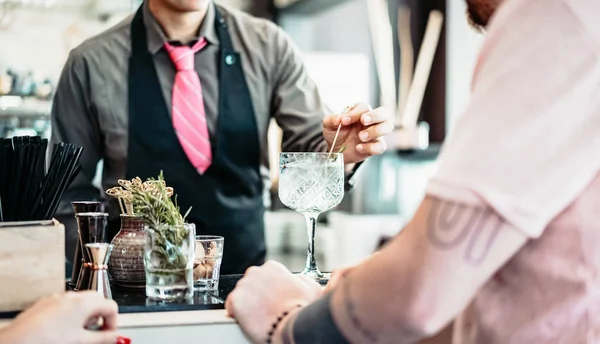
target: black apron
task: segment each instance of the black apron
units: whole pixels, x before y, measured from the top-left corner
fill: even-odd
[[[148,51],[146,30],[143,20],[143,14],[141,6],[133,19],[131,26],[132,53],[129,64],[129,136],[126,178],[131,179],[138,176],[144,180],[150,177],[156,178],[162,169],[168,185],[173,187],[182,213],[193,207],[186,221],[195,224],[198,235],[219,235],[225,238],[221,274],[243,273],[249,266],[262,264],[265,258],[263,184],[259,170],[260,162],[260,149],[258,128],[249,91],[245,80],[240,54],[234,51],[225,20],[217,7],[215,23],[221,46],[218,74],[219,78],[219,109],[216,135],[211,139],[212,163],[204,175],[199,175],[188,159],[181,146],[174,130],[170,114],[163,96],[152,55]]]

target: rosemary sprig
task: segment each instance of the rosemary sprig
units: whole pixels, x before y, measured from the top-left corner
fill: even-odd
[[[167,189],[162,170],[157,180],[151,178],[145,183],[141,184],[137,183],[132,183],[132,187],[130,188],[134,213],[140,216],[147,224],[155,226],[163,225],[178,226],[183,226],[185,222],[185,218],[189,212],[189,209],[186,213],[186,216],[182,216],[176,198],[173,202],[170,197],[172,193],[170,188]]]
[[[121,210],[121,212],[131,215],[137,215],[143,218],[146,223],[150,225],[166,224],[171,225],[183,225],[185,220],[191,209],[188,210],[184,216],[181,216],[180,209],[177,204],[177,196],[174,202],[170,199],[174,192],[173,187],[167,187],[164,178],[162,170],[158,179],[149,178],[145,183],[138,177],[131,180],[118,180],[120,187],[114,187],[106,191],[107,194],[118,199]]]

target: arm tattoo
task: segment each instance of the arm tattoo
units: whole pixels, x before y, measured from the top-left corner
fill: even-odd
[[[318,300],[292,315],[282,330],[282,340],[284,344],[350,344],[341,332],[333,318],[331,310],[331,305],[332,293],[329,293]],[[362,333],[368,333],[365,337],[372,341],[374,337],[369,332],[365,332],[358,321]],[[349,313],[354,325],[358,320],[352,313]],[[349,295],[344,295],[345,299],[349,299]],[[354,312],[354,306],[351,306],[352,312]],[[337,289],[333,292],[338,292],[341,290]],[[345,280],[340,282],[347,284]],[[342,289],[343,291],[348,289]]]
[[[432,199],[429,213],[427,219],[427,237],[430,243],[439,249],[450,250],[459,246],[466,242],[467,243],[464,255],[464,260],[469,263],[475,265],[479,265],[485,260],[498,236],[505,222],[490,209],[481,207],[476,208],[455,202],[436,199]]]

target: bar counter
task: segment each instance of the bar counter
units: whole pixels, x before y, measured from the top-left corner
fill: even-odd
[[[248,343],[235,321],[227,316],[223,306],[227,296],[234,288],[241,275],[225,275],[220,277],[218,293],[202,293],[196,292],[193,298],[184,302],[168,303],[157,302],[146,299],[145,289],[131,289],[112,286],[113,299],[119,304],[119,317],[118,321],[120,332],[131,339],[133,343],[182,343],[192,341],[207,343]],[[18,313],[0,313],[0,327],[7,325]]]

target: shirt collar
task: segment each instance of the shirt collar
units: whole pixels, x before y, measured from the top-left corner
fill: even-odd
[[[148,49],[151,54],[156,54],[164,45],[168,40],[163,31],[148,7],[147,1],[144,1],[143,8],[143,15],[144,23],[146,27],[148,43]],[[197,38],[205,37],[209,44],[215,45],[219,46],[219,39],[215,27],[215,5],[211,2],[209,5],[207,12],[199,30]]]

